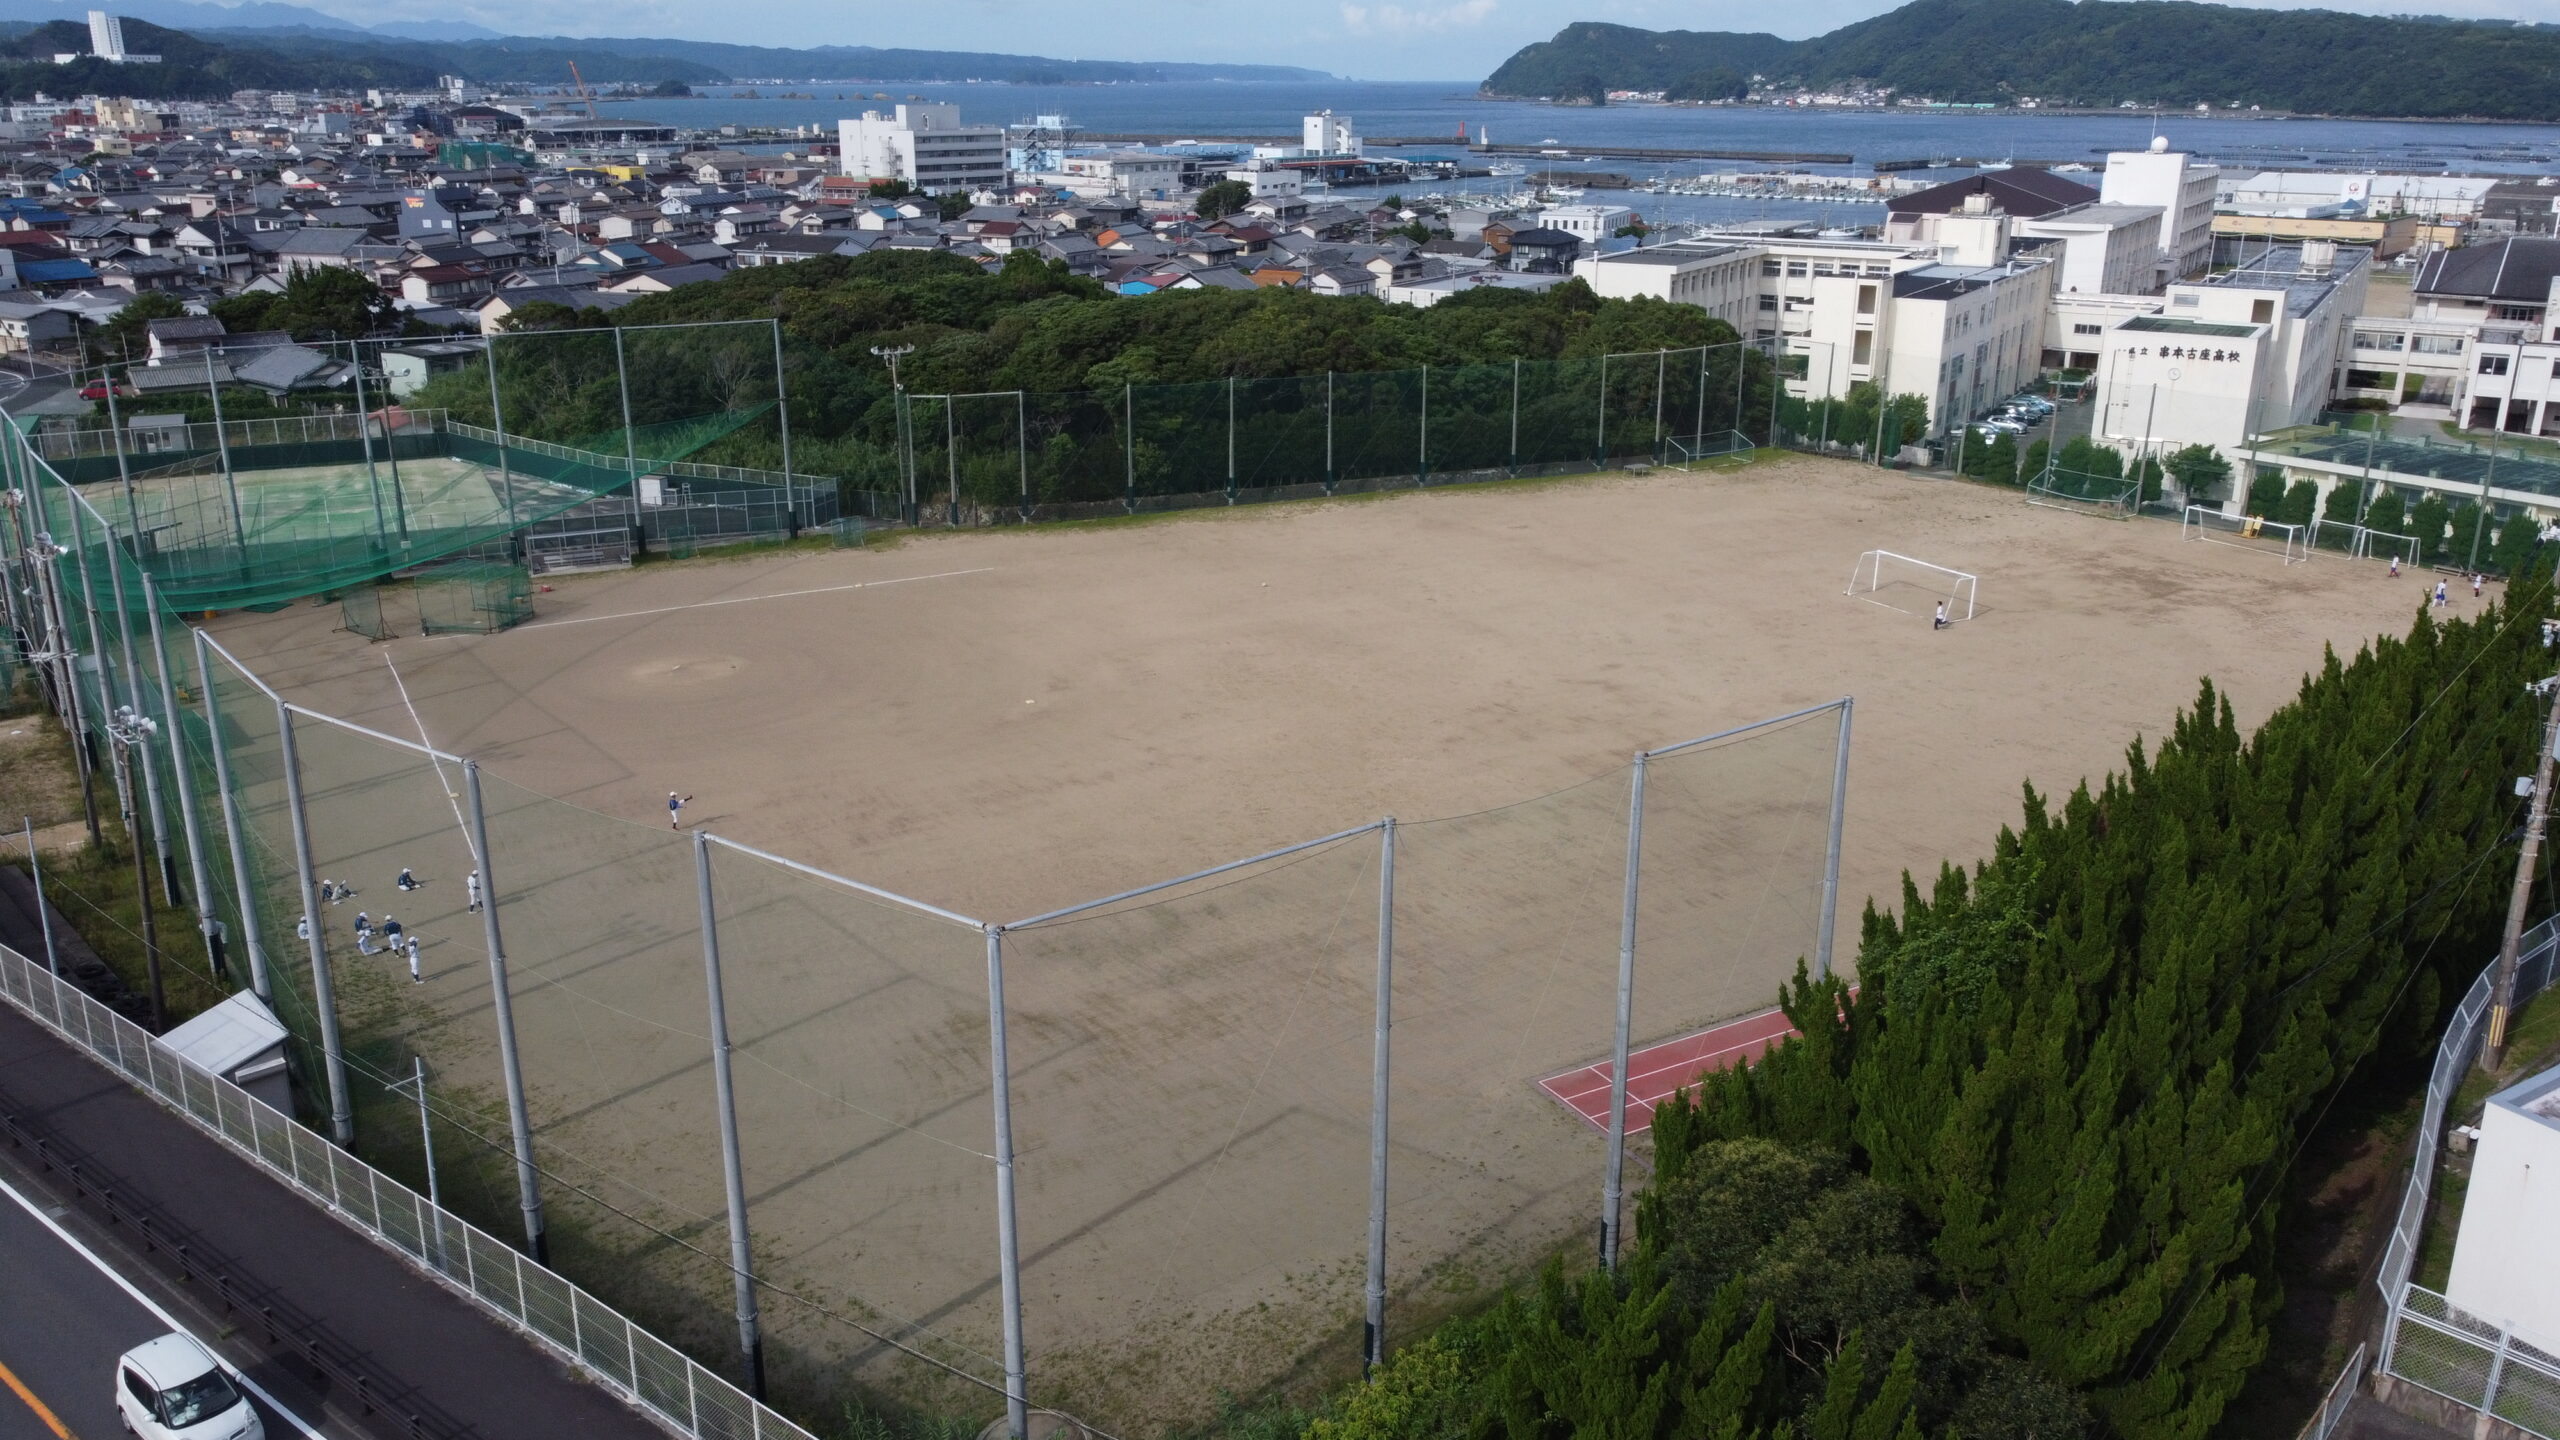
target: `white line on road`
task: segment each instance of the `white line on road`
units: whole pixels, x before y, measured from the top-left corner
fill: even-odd
[[[925,580],[991,573],[996,567],[977,568],[768,594],[734,597],[632,611],[537,622],[516,627],[517,632],[539,628],[547,628],[655,615],[694,609],[873,588]]]
[[[128,1297],[170,1329],[197,1338],[169,1312],[147,1296],[17,1189],[0,1179],[0,1194],[4,1194],[37,1222],[121,1289]],[[232,1367],[226,1366],[237,1383],[305,1436],[318,1440],[327,1440],[322,1432],[277,1401],[272,1395]]]

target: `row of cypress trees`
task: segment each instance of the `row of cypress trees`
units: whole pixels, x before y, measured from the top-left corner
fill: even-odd
[[[2053,806],[2028,788],[2021,827],[2003,829],[1992,858],[1970,870],[1944,867],[1926,894],[1906,876],[1898,917],[1867,907],[1857,988],[1799,977],[1784,1003],[1803,1036],[1656,1114],[1657,1192],[1721,1142],[1756,1136],[1835,1151],[1914,1207],[1941,1280],[1974,1304],[2007,1347],[2083,1398],[2107,1432],[2147,1440],[2206,1435],[2264,1353],[2275,1309],[2271,1238],[2286,1168],[2350,1074],[2380,1047],[2423,1050],[2442,1009],[2494,947],[2521,809],[2511,779],[2529,769],[2540,717],[2526,686],[2554,668],[2541,625],[2552,591],[2539,581],[2473,620],[2419,617],[2406,635],[2326,663],[2250,737],[2209,682],[2157,747],[2130,746],[2123,770]],[[1657,1229],[1678,1229],[1655,1205],[1645,1216]]]

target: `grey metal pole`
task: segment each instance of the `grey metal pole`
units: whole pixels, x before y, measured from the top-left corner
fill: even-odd
[[[512,1013],[511,995],[498,915],[500,896],[488,836],[477,761],[464,760],[463,767],[473,850],[480,871],[484,938],[490,966],[493,1013],[498,1036],[528,1255],[539,1264],[547,1264],[547,1239],[523,1076]]]
[[[620,326],[613,327],[619,402],[625,440],[626,468],[629,478],[628,494],[631,527],[635,546],[642,540],[643,522],[640,512],[638,479],[640,474],[636,449],[636,434],[629,395],[624,335]]]
[[[228,447],[218,383],[215,373],[212,348],[203,351],[216,445],[234,525],[235,539],[240,549],[240,563],[245,571],[248,564],[248,536],[234,467]],[[114,388],[110,378],[109,389]]]
[[[423,1057],[413,1055],[413,1082],[416,1086],[423,1159],[430,1206],[441,1211],[440,1188],[435,1160]]]
[[[1018,462],[1021,518],[1027,523],[1030,519],[1031,505],[1028,478],[1027,421],[1027,392],[1018,389],[1016,393],[1017,403],[1017,456]]]
[[[1420,396],[1418,424],[1417,483],[1427,483],[1428,472],[1428,428],[1429,382],[1430,367],[1426,364],[1420,370]]]
[[[122,576],[123,569],[113,528],[101,519],[113,600],[123,655],[126,702],[137,715],[147,715],[139,656],[135,646],[128,595]],[[142,785],[152,831],[153,851],[160,875],[164,899],[173,908],[186,903],[177,881],[177,871],[157,776],[157,765],[151,745],[138,744]],[[139,844],[139,836],[128,837]]]
[[[2482,538],[2488,526],[2491,482],[2494,476],[2496,455],[2493,444],[2489,449],[2488,463],[2485,469],[2476,511],[2471,547],[2465,568],[2477,573],[2478,554]]]
[[[761,1401],[765,1395],[765,1375],[732,1072],[731,1045],[727,1024],[708,833],[697,830],[693,837],[699,911],[707,986],[707,1005],[727,1211],[727,1222],[739,1339],[751,1395]]]
[[[209,652],[209,642],[202,632],[195,632],[200,687],[221,800],[243,943],[249,958],[252,991],[263,1004],[273,1001],[268,961],[258,923],[245,828],[233,787]]]
[[[116,403],[113,372],[109,369],[105,388],[111,441],[122,491],[127,502],[129,526],[138,543],[143,532],[139,514],[137,497],[124,444],[124,435]]]
[[[397,436],[391,421],[391,414],[398,409],[397,396],[389,393],[389,379],[387,371],[384,380],[386,403],[383,411],[384,439],[384,456],[388,468],[393,520],[405,554],[410,539],[410,535],[397,451]],[[362,341],[355,345],[359,367],[362,371]]]
[[[1667,348],[1658,348],[1656,402],[1654,421],[1655,434],[1653,446],[1656,463],[1661,463],[1664,458],[1664,435],[1663,426],[1665,391],[1667,380]]]
[[[946,394],[943,398],[946,416],[947,515],[950,526],[956,529],[960,524],[958,460],[956,429],[956,397]]]
[[[326,946],[326,922],[320,911],[313,876],[313,861],[303,786],[300,778],[292,712],[280,699],[275,704],[296,860],[296,881],[302,905],[306,946],[313,977],[313,1002],[321,1027],[332,1136],[340,1148],[351,1146],[354,1136],[343,1051]]]
[[[1609,356],[1605,354],[1600,357],[1598,395],[1595,411],[1596,426],[1595,441],[1595,469],[1605,467],[1607,454],[1606,429],[1606,373]]]
[[[1709,374],[1707,364],[1708,347],[1702,345],[1699,349],[1698,356],[1699,365],[1695,409],[1694,436],[1700,447],[1704,446],[1704,426],[1705,404]]]
[[[776,405],[786,504],[786,535],[796,537],[799,529],[787,395],[787,385],[780,322],[778,318],[771,321],[776,383]]]
[[[1028,1404],[1019,1265],[1013,1145],[1002,958],[1002,926],[990,924],[985,928],[988,975],[988,994],[999,1239],[1000,1289],[1009,1435],[1015,1440],[1025,1440],[1028,1428]]]
[[[388,522],[383,503],[372,443],[370,414],[365,395],[361,343],[351,346],[354,357],[354,383],[360,444],[368,479],[368,486],[377,525],[377,540],[387,551],[389,547]]]
[[[92,717],[100,731],[108,727],[108,717],[115,714],[114,655],[109,652],[105,626],[97,622],[97,581],[90,572],[90,525],[84,515],[88,507],[76,489],[63,484],[72,497],[72,547],[79,556],[79,607],[90,612],[90,664],[97,666],[97,711]],[[131,806],[131,798],[125,792],[125,769],[121,766],[107,766],[115,775],[115,808],[119,815]],[[73,664],[71,682],[79,683],[79,666]],[[98,734],[94,730],[86,735],[94,744]]]
[[[1227,503],[1232,506],[1237,500],[1236,437],[1236,379],[1231,374],[1227,380],[1227,497]]]
[[[1134,513],[1135,484],[1134,471],[1134,386],[1124,382],[1124,511]]]
[[[1632,771],[1610,1095],[1609,1136],[1606,1160],[1600,1246],[1602,1265],[1615,1269],[1621,1231],[1628,1069],[1637,933],[1643,803],[1649,755],[1640,751],[1635,757]]]
[[[1520,387],[1522,360],[1516,356],[1513,363],[1507,472],[1514,477],[1518,472],[1518,439]]]
[[[157,590],[148,572],[137,566],[151,630],[151,641],[159,673],[159,685],[172,785],[179,800],[182,833],[186,843],[194,904],[207,954],[217,976],[227,976],[228,966],[218,934],[204,853],[204,836],[193,792],[192,772],[183,735]]]
[[[1325,375],[1325,466],[1324,485],[1325,493],[1330,496],[1335,493],[1336,485],[1333,387],[1333,373],[1329,369]]]
[[[1365,1305],[1365,1330],[1362,1357],[1364,1378],[1383,1360],[1389,1145],[1390,1066],[1393,984],[1393,927],[1396,821],[1389,815],[1381,825],[1380,889],[1373,1053],[1371,1177]]]
[[[492,431],[496,435],[503,502],[511,529],[517,521],[510,461],[507,452],[507,433],[504,421],[494,334],[484,338],[490,397],[492,405]]]
[[[60,977],[61,971],[56,951],[49,909],[44,894],[40,857],[38,853],[31,816],[22,817],[41,932],[44,944],[48,971],[56,977]]]
[[[1844,697],[1840,703],[1826,858],[1818,930],[1816,965],[1817,978],[1827,978],[1832,972],[1847,781],[1851,744],[1853,697]]]

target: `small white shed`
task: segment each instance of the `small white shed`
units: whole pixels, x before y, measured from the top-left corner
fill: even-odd
[[[193,1066],[236,1083],[254,1097],[289,1116],[294,1111],[284,1050],[289,1032],[252,993],[241,992],[161,1036],[161,1043]]]
[[[2485,1104],[2447,1288],[2447,1299],[2463,1310],[2521,1335],[2540,1348],[2560,1347],[2560,1067],[2554,1067],[2490,1096]]]

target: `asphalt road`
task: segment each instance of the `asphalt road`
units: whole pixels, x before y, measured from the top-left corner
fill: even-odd
[[[71,1233],[43,1200],[0,1180],[0,1440],[99,1440],[122,1432],[111,1391],[114,1360],[124,1351],[176,1328],[207,1338],[108,1269],[108,1262]],[[321,1434],[254,1397],[270,1438]]]

